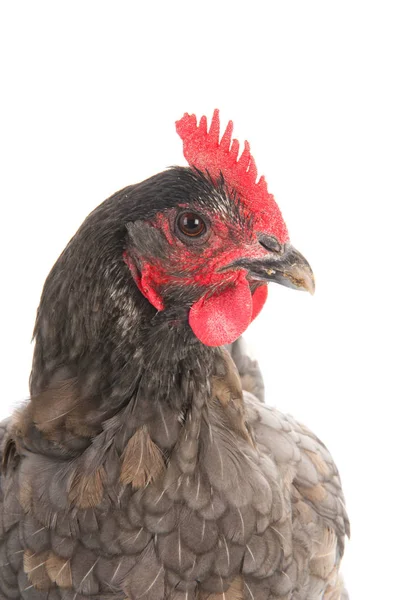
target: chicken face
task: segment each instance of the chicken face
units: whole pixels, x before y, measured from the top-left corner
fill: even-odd
[[[159,312],[178,302],[184,309],[185,317],[197,338],[206,345],[217,346],[232,342],[240,336],[260,311],[267,297],[267,282],[272,281],[313,292],[314,283],[311,269],[303,257],[290,246],[285,226],[276,227],[276,210],[268,223],[268,214],[253,214],[235,191],[231,190],[221,174],[216,179],[196,169],[177,168],[169,171],[169,185],[174,180],[173,186],[176,203],[146,218],[127,224],[128,234],[124,259],[140,291]]]

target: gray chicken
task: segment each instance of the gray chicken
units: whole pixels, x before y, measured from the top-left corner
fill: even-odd
[[[188,600],[209,598],[213,600],[342,600],[347,596],[338,573],[348,524],[338,472],[327,449],[306,427],[264,404],[262,380],[256,363],[248,358],[241,335],[266,302],[269,281],[313,292],[314,279],[307,261],[291,246],[284,221],[263,177],[258,182],[255,164],[247,142],[240,158],[231,122],[220,140],[218,110],[207,130],[207,119],[186,115],[176,124],[190,167],[174,167],[114,194],[89,215],[55,264],[46,281],[37,315],[30,401],[0,426],[3,453],[0,495],[0,598],[34,600]]]

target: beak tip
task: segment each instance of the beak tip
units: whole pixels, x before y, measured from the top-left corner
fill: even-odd
[[[315,279],[313,274],[311,274],[311,275],[308,282],[305,283],[305,288],[313,297],[315,293]]]
[[[292,270],[292,272],[286,271],[285,276],[286,282],[291,282],[286,284],[295,289],[296,289],[308,292],[313,296],[315,292],[315,280],[314,275],[308,263],[301,268],[297,267]],[[285,280],[281,280],[280,283],[284,283]]]

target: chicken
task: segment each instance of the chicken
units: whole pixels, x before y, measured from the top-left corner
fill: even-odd
[[[269,281],[312,292],[315,284],[309,263],[291,246],[285,223],[263,177],[257,183],[257,171],[248,144],[238,160],[238,142],[232,139],[231,121],[220,141],[218,110],[208,131],[205,118],[186,115],[176,124],[190,167],[175,167],[116,193],[91,213],[56,262],[45,283],[37,315],[30,401],[1,426],[2,450],[0,541],[0,597],[5,599],[46,600],[191,600],[196,598],[218,600],[337,600],[346,598],[338,572],[348,525],[338,472],[327,449],[306,427],[264,404],[262,379],[256,363],[248,357],[241,335],[266,302]]]

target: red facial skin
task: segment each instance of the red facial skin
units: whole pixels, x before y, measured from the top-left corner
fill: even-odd
[[[167,254],[165,258],[151,261],[142,256],[137,256],[140,267],[140,273],[132,257],[125,251],[124,258],[140,291],[159,312],[164,309],[163,287],[175,283],[180,286],[195,284],[208,291],[189,308],[188,322],[196,336],[205,344],[211,346],[218,346],[232,342],[239,337],[261,310],[266,300],[268,291],[267,285],[252,286],[252,293],[247,270],[228,266],[239,258],[264,258],[267,251],[259,244],[255,232],[250,228],[240,228],[234,223],[229,223],[217,214],[205,215],[204,210],[194,211],[206,217],[209,224],[207,233],[192,244],[190,238],[187,243],[181,240],[174,231],[177,210],[173,209],[156,215],[149,225],[157,228],[166,241]],[[193,208],[186,207],[187,212]]]

